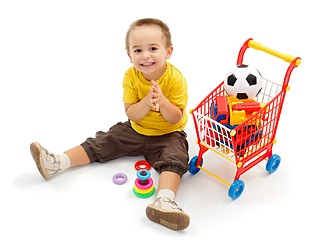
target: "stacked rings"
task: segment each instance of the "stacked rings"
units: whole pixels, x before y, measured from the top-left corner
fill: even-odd
[[[141,169],[137,171],[137,177],[134,184],[133,191],[136,196],[140,198],[147,198],[153,195],[155,191],[155,189],[152,178],[149,176],[151,175],[149,171],[145,169]]]

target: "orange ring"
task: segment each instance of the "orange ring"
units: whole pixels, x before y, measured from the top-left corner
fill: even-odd
[[[134,166],[137,171],[143,169],[149,170],[151,167],[150,163],[145,160],[139,160],[141,161],[137,161]]]

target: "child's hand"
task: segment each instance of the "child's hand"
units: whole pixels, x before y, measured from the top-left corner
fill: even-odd
[[[152,93],[152,88],[145,98],[145,101],[147,105],[151,108],[155,108],[154,109],[156,108],[154,102],[153,104]]]
[[[145,98],[146,104],[152,109],[156,109],[156,105],[155,102],[156,100],[154,98],[154,90],[152,86],[146,97]]]
[[[163,93],[159,86],[157,82],[153,80],[151,80],[152,87],[150,91],[151,98],[151,102],[152,102],[154,106],[156,111],[159,111],[161,104],[162,100],[163,102],[164,97]]]

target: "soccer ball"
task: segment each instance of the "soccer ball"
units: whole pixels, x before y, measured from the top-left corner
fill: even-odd
[[[262,76],[259,71],[255,68],[249,65],[245,65],[237,65],[228,71],[225,78],[224,83],[224,89],[229,96],[233,96],[239,99],[246,99],[250,98],[255,99],[262,89],[263,85],[263,80]]]

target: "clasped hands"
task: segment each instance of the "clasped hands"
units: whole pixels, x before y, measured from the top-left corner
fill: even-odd
[[[159,85],[156,81],[152,80],[151,79],[151,84],[152,86],[148,95],[149,99],[149,103],[150,107],[155,109],[155,111],[159,111],[160,109],[161,103],[165,97]]]

